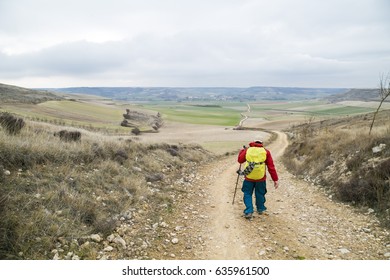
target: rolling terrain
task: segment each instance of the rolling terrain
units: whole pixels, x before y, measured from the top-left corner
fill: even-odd
[[[338,176],[346,181],[360,171],[349,148],[356,138],[364,139],[376,105],[374,101],[348,100],[333,102],[321,99],[299,100],[269,100],[245,101],[207,100],[143,102],[120,101],[98,96],[66,94],[53,95],[40,91],[27,91],[23,89],[10,94],[2,92],[1,112],[9,112],[27,122],[19,135],[7,135],[5,129],[0,128],[0,177],[2,189],[0,213],[2,224],[9,234],[0,240],[0,251],[2,258],[19,259],[334,259],[390,259],[390,242],[386,218],[386,205],[360,205],[355,201],[342,202],[333,188],[322,183],[342,169]],[[280,178],[280,188],[274,191],[270,181],[267,197],[268,216],[255,216],[250,222],[242,217],[243,206],[239,186],[234,206],[232,202],[237,176],[235,171],[238,167],[236,160],[238,150],[256,138],[261,138],[272,152]],[[373,156],[370,149],[382,143],[388,147],[389,104],[385,102],[375,126],[373,135],[367,145],[358,147],[368,156],[370,168],[387,161],[388,149]],[[164,123],[158,132],[148,134],[146,124],[139,124],[145,130],[139,135],[131,134],[131,128],[119,126],[126,109],[152,116],[161,113]],[[81,131],[81,142],[62,142],[53,134],[63,129]],[[333,152],[312,145],[332,142]],[[241,129],[236,129],[244,114],[246,117]],[[323,165],[323,156],[330,156],[332,160]],[[385,188],[381,199],[390,194]]]

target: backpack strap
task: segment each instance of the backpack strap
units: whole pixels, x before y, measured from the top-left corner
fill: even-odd
[[[264,162],[258,162],[260,163],[252,162],[248,162],[248,166],[243,170],[243,174],[245,175],[249,175],[253,170],[255,166],[256,165],[260,165],[266,163]]]

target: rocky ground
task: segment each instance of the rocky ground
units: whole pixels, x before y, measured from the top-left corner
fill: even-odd
[[[269,147],[275,159],[281,186],[275,191],[272,182],[268,182],[268,190],[267,199],[268,215],[256,215],[249,221],[242,217],[243,204],[240,186],[242,181],[240,177],[234,205],[232,203],[237,176],[235,171],[238,167],[235,155],[220,162],[216,168],[215,164],[205,165],[198,175],[194,176],[188,186],[188,195],[183,196],[178,205],[179,211],[164,222],[162,230],[163,241],[161,246],[149,254],[152,258],[161,259],[260,259],[279,260],[283,259],[360,260],[390,259],[390,233],[382,227],[370,208],[363,211],[335,201],[317,186],[297,178],[286,171],[278,159],[287,144],[284,134],[279,134],[278,140]]]

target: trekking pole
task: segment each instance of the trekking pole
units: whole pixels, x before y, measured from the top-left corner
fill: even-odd
[[[240,174],[238,174],[237,178],[236,185],[234,193],[233,200],[232,204],[234,204],[234,202],[236,194],[238,183]],[[239,169],[240,172],[241,170],[241,165],[243,164],[240,164]],[[245,149],[246,147],[244,144],[243,148]]]
[[[238,183],[240,174],[238,174],[236,184],[234,193],[233,200],[232,204],[234,204],[234,202],[236,194]],[[240,163],[239,170],[240,172],[241,170],[241,165]]]

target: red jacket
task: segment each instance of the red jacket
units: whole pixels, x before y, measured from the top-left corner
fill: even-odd
[[[266,158],[265,163],[268,169],[269,174],[270,174],[273,181],[278,181],[278,177],[271,154],[269,150],[265,149],[266,151]],[[246,162],[246,149],[242,149],[239,153],[238,158],[238,162],[241,164]],[[263,144],[252,142],[248,145],[251,147],[263,147]],[[266,174],[262,179],[256,180],[245,178],[246,180],[255,182],[258,181],[265,181],[266,179]]]

